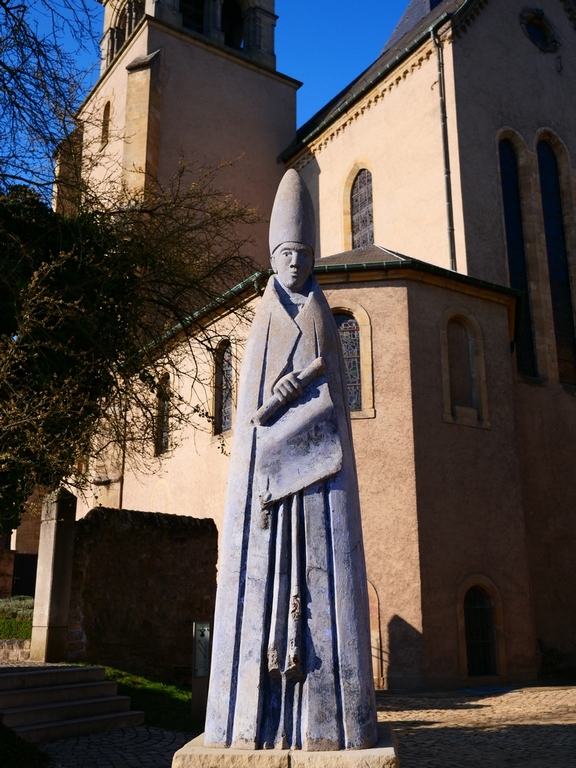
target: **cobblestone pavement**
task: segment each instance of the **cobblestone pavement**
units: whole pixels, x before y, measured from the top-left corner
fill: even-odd
[[[408,696],[377,692],[379,719],[390,723],[398,744],[399,768],[517,768],[576,768],[576,686],[547,688],[526,688],[515,690],[497,689],[456,694],[427,694]]]
[[[44,742],[39,745],[52,759],[51,768],[171,768],[173,754],[192,738],[193,734],[168,731],[150,726],[143,725],[49,742]]]

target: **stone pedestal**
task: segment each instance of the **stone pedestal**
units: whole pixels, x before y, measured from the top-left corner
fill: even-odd
[[[76,510],[76,496],[63,489],[48,498],[43,507],[40,537],[30,658],[39,661],[56,662],[64,660],[66,651],[74,545],[74,526]]]
[[[200,735],[175,753],[171,768],[396,768],[398,764],[396,759],[395,748],[389,725],[385,723],[378,723],[378,743],[374,748],[361,750],[349,750],[318,752],[295,750],[263,750],[221,749],[204,747],[204,734]]]

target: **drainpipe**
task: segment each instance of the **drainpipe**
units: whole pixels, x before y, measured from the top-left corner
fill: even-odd
[[[431,30],[431,38],[433,42],[437,53],[438,75],[440,110],[442,133],[444,167],[445,189],[447,220],[447,227],[450,257],[450,266],[453,271],[457,271],[454,220],[450,160],[447,117],[445,95],[445,85],[444,66],[442,46],[437,36],[436,29]]]
[[[119,500],[118,507],[121,511],[123,507],[124,485],[125,478],[126,458],[127,423],[127,406],[124,404],[123,427],[122,450],[121,472],[120,477]]]

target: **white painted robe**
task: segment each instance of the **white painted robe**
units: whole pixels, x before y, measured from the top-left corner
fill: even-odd
[[[300,748],[310,750],[358,749],[373,746],[376,740],[376,716],[371,661],[367,590],[356,473],[341,349],[334,318],[314,277],[308,278],[309,293],[299,312],[286,310],[286,293],[275,277],[270,279],[253,323],[242,366],[220,559],[212,662],[204,745],[252,749],[271,748]],[[251,422],[258,408],[268,401],[278,380],[291,371],[298,373],[321,356],[325,370],[305,387],[300,397],[286,405],[260,427]]]

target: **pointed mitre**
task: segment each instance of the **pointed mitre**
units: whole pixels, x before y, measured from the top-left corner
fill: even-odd
[[[296,171],[290,168],[284,175],[279,185],[275,199],[271,216],[269,237],[270,253],[272,254],[282,244],[288,242],[294,242],[309,246],[315,252],[315,226],[313,204],[307,188]]]

